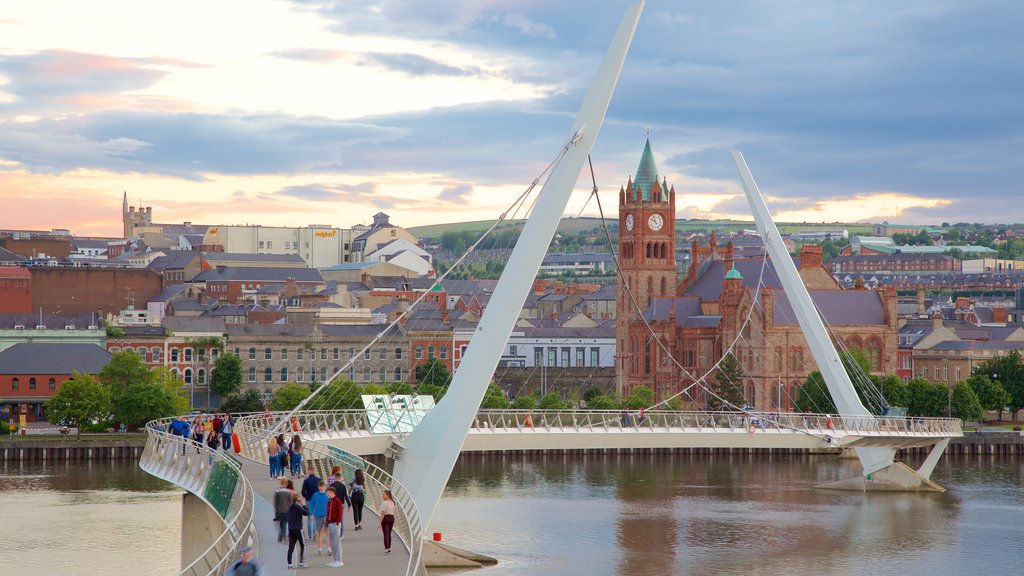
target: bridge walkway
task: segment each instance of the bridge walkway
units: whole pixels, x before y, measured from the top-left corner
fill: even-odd
[[[364,508],[363,530],[354,531],[351,508],[345,507],[343,522],[344,528],[342,546],[344,567],[334,568],[325,566],[332,558],[326,555],[326,534],[325,536],[325,556],[318,556],[315,542],[306,541],[306,568],[287,569],[287,543],[277,543],[277,525],[274,521],[273,494],[279,485],[279,480],[269,480],[269,466],[242,458],[242,472],[253,486],[256,504],[254,520],[259,542],[259,559],[264,565],[264,576],[282,576],[300,573],[304,576],[316,576],[334,574],[372,574],[376,576],[405,576],[410,554],[395,535],[391,554],[386,556],[383,551],[383,536],[378,524],[379,518],[375,511]],[[297,491],[301,490],[302,477],[293,479]],[[298,546],[292,559],[298,562]]]

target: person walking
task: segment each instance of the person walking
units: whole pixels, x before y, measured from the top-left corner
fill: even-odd
[[[225,576],[263,576],[263,566],[257,559],[253,557],[253,552],[251,547],[247,546],[241,549],[239,560],[232,564]]]
[[[348,505],[351,509],[351,503],[347,491],[347,487],[344,481],[340,466],[336,466],[332,469],[334,472],[333,477],[333,481],[329,486],[334,488],[336,496],[341,501],[342,505]],[[340,526],[339,539],[343,539],[344,535],[343,522]]]
[[[200,417],[198,415],[193,422],[191,427],[192,433],[192,440],[195,445],[197,453],[201,452],[201,448],[205,443],[204,425]]]
[[[223,449],[230,451],[232,450],[233,442],[233,421],[230,413],[225,413],[223,421],[221,425],[222,445]]]
[[[301,473],[302,449],[302,440],[298,433],[292,436],[290,447],[291,454],[290,463],[290,473],[293,478],[299,477]]]
[[[291,497],[294,493],[294,490],[289,490],[288,483],[291,481],[282,479],[279,486],[274,493],[275,520],[278,524],[278,542],[282,544],[287,536],[287,516],[289,508],[291,504]]]
[[[279,463],[278,468],[280,477],[283,478],[287,475],[285,471],[289,469],[289,447],[285,440],[283,432],[277,436],[277,441],[279,448]]]
[[[271,437],[268,443],[267,448],[270,471],[270,478],[271,480],[279,478],[278,471],[280,464],[279,449],[275,438]]]
[[[350,506],[353,512],[353,516],[354,530],[361,530],[361,523],[364,505],[365,505],[365,477],[362,469],[357,469],[354,474],[354,477],[349,486],[350,492]]]
[[[301,489],[301,496],[308,502],[318,490],[321,479],[315,473],[315,467],[311,464],[307,465],[308,476],[303,482]],[[313,520],[310,516],[307,521],[307,526],[309,537],[312,540],[313,530]]]
[[[301,496],[294,494],[291,497],[291,503],[287,515],[287,519],[289,535],[289,543],[287,555],[288,568],[296,568],[296,564],[293,561],[293,554],[296,543],[299,543],[299,561],[298,566],[303,567],[307,567],[304,558],[305,544],[303,540],[302,527],[302,520],[303,516],[309,517],[309,510]]]
[[[395,518],[396,506],[391,491],[386,488],[383,492],[383,498],[379,508],[380,518],[380,524],[383,534],[385,554],[391,554],[392,534]]]
[[[328,497],[326,522],[328,531],[328,541],[332,556],[332,561],[327,564],[328,567],[343,567],[341,541],[341,531],[343,520],[343,511],[344,509],[341,498],[337,498],[337,492],[333,485],[325,490]]]
[[[215,437],[215,441],[209,443],[216,448],[220,448],[221,433],[223,424],[223,420],[221,419],[220,414],[215,412],[212,422],[212,430]]]
[[[323,541],[325,533],[328,499],[326,492],[326,483],[322,480],[318,485],[318,490],[311,499],[309,504],[314,528],[310,538],[315,534],[318,548],[318,555],[323,555]],[[329,547],[328,554],[332,553]]]

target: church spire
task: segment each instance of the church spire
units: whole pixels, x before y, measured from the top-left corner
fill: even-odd
[[[644,201],[651,201],[651,190],[653,185],[657,184],[658,178],[658,172],[651,149],[649,137],[646,142],[634,181],[635,187],[639,192],[640,199]]]
[[[123,213],[127,213],[128,209],[128,204],[127,193],[125,190],[123,198]]]

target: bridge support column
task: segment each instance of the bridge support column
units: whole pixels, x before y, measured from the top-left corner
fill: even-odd
[[[186,492],[183,496],[182,501],[181,548],[181,568],[188,566],[209,548],[225,529],[225,524],[217,512],[201,499],[190,492]]]
[[[933,446],[932,450],[919,470],[915,470],[901,462],[895,462],[873,472],[857,477],[819,484],[815,488],[860,491],[940,492],[946,492],[945,488],[930,479],[932,471],[949,443],[949,439],[943,439]]]

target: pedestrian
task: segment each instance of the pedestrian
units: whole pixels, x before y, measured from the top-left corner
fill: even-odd
[[[287,516],[289,508],[291,504],[291,497],[294,493],[294,490],[290,490],[288,485],[290,481],[281,479],[279,487],[275,491],[274,495],[275,521],[278,525],[278,542],[282,544],[287,536]]]
[[[380,524],[383,534],[385,554],[391,554],[392,533],[395,519],[396,506],[391,492],[388,488],[383,491],[383,498],[381,502],[379,511],[380,517]]]
[[[342,505],[348,505],[351,509],[351,502],[348,495],[348,491],[339,465],[334,467],[333,481],[329,486],[334,488],[336,497],[341,501]],[[344,530],[343,523],[340,526],[339,539],[343,539]]]
[[[221,418],[219,413],[215,413],[212,422],[212,430],[216,440],[210,444],[216,448],[220,446],[220,438],[222,429],[223,421]]]
[[[301,489],[301,496],[308,502],[318,490],[321,479],[315,473],[315,467],[311,464],[307,465],[308,476],[303,482]],[[312,539],[312,535],[313,521],[311,516],[307,522],[307,528],[310,539]]]
[[[332,554],[332,561],[326,565],[329,567],[343,567],[341,541],[341,530],[343,522],[343,507],[341,499],[337,497],[336,490],[333,485],[325,490],[328,497],[327,512],[326,522],[327,523],[329,548]]]
[[[221,426],[222,442],[222,447],[226,450],[231,451],[233,444],[233,421],[230,413],[225,413],[225,415]]]
[[[204,444],[208,442],[209,437],[214,434],[213,419],[211,416],[204,414],[203,418],[204,430]]]
[[[298,477],[301,473],[302,449],[302,440],[298,433],[292,436],[290,447],[291,452],[290,465],[290,471],[293,478]]]
[[[326,522],[328,499],[326,492],[326,482],[320,481],[318,485],[318,491],[315,493],[310,501],[310,510],[314,528],[311,537],[315,533],[318,549],[318,555],[323,555],[323,539],[325,530]],[[330,548],[327,554],[331,554]]]
[[[279,478],[278,473],[277,474],[280,462],[279,452],[277,442],[272,436],[268,442],[267,448],[270,471],[270,478],[271,480]]]
[[[365,505],[365,479],[363,469],[357,469],[354,473],[354,477],[349,487],[351,492],[350,497],[350,505],[353,511],[353,516],[354,530],[361,530],[361,523],[364,505]]]
[[[291,497],[291,503],[287,515],[289,542],[287,557],[288,568],[296,568],[296,564],[293,561],[293,554],[296,543],[299,543],[299,561],[298,566],[302,567],[306,567],[304,560],[305,545],[303,540],[302,527],[302,520],[303,516],[309,517],[309,510],[301,496],[294,494]]]
[[[253,557],[252,547],[247,546],[241,549],[239,560],[232,564],[227,573],[227,576],[263,576],[263,568],[261,563]]]
[[[192,440],[195,445],[197,454],[201,451],[201,448],[205,443],[204,425],[200,417],[198,415],[194,421],[192,427]]]
[[[277,436],[277,441],[279,448],[279,463],[278,468],[280,477],[283,478],[287,475],[285,471],[289,469],[289,449],[288,445],[285,441],[284,434],[282,433]]]

